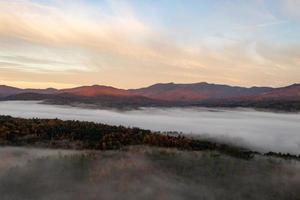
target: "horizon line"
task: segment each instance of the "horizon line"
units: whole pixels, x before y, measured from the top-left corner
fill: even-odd
[[[254,87],[262,88],[266,87],[271,88],[282,88],[294,85],[299,85],[300,83],[292,83],[285,85],[277,86],[279,87],[273,86],[265,86],[267,85],[261,86],[255,85],[251,86],[231,85],[232,84],[219,83],[215,83],[203,81],[199,82],[186,82],[188,83],[180,82],[159,82],[151,84],[145,86],[130,88],[125,88],[117,87],[112,85],[98,84],[90,84],[78,85],[73,87],[69,87],[59,88],[50,86],[48,87],[43,88],[27,87],[19,87],[15,85],[4,84],[0,84],[0,86],[12,87],[14,88],[26,90],[27,89],[41,89],[39,90],[53,89],[60,90],[77,88],[82,87],[102,86],[107,87],[111,87],[116,89],[127,90],[140,89],[150,87],[155,85],[164,84],[164,85],[168,84],[185,85],[200,84],[219,85],[234,87],[251,88],[256,88]]]

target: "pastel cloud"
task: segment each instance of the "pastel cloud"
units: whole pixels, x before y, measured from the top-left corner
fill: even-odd
[[[13,0],[9,1],[0,1],[0,77],[3,83],[12,83],[19,86],[23,84],[35,86],[48,84],[54,82],[59,88],[68,85],[97,84],[107,84],[122,87],[137,87],[155,82],[191,82],[204,81],[243,85],[284,85],[293,82],[300,82],[300,78],[294,74],[300,74],[299,52],[300,48],[298,44],[290,45],[264,40],[261,28],[276,26],[288,22],[284,20],[277,19],[269,13],[259,14],[259,19],[266,18],[266,22],[258,22],[252,25],[248,23],[244,26],[233,25],[225,29],[224,33],[207,35],[181,40],[177,38],[172,31],[177,29],[162,28],[146,22],[136,16],[134,11],[126,2],[108,1],[110,12],[99,6],[91,5],[78,1],[68,1],[43,4],[27,0]],[[251,27],[252,34],[244,27]],[[261,33],[262,38],[254,36]],[[231,7],[227,9],[237,9]]]

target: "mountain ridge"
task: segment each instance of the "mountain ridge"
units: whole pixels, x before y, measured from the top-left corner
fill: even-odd
[[[168,83],[159,83],[136,89],[122,89],[104,85],[81,86],[72,88],[60,89],[51,88],[43,89],[36,89],[32,88],[22,89],[5,85],[0,85],[0,97],[24,93],[51,94],[59,94],[66,93],[78,96],[93,97],[101,95],[118,96],[142,96],[154,99],[177,101],[197,101],[205,99],[216,99],[251,96],[255,95],[268,96],[273,96],[278,94],[288,96],[293,92],[296,96],[300,96],[300,84],[297,83],[283,87],[276,88],[270,87],[261,87],[257,86],[249,87],[233,86],[222,84],[217,84],[204,82],[192,83],[177,83],[172,82]]]
[[[47,88],[49,89],[23,89],[2,85],[0,85],[0,100],[42,100],[48,103],[55,104],[65,104],[69,105],[86,104],[109,107],[126,107],[163,106],[171,107],[178,106],[209,106],[218,107],[222,106],[227,107],[253,107],[266,108],[273,107],[286,109],[295,108],[300,110],[300,84],[296,83],[288,86],[276,88],[268,87],[247,87],[233,86],[203,82],[184,84],[172,83],[159,83],[146,87],[135,89],[121,89],[109,86],[102,85],[82,86],[73,88],[61,89]]]

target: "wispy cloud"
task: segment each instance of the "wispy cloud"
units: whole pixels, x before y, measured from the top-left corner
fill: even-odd
[[[267,20],[256,23],[248,22],[241,26],[235,26],[241,22],[232,24],[219,34],[222,28],[218,28],[213,35],[203,36],[187,35],[194,43],[186,43],[177,39],[170,31],[175,29],[161,29],[139,18],[131,6],[124,1],[107,1],[108,10],[97,4],[90,5],[80,1],[64,3],[57,1],[51,3],[43,4],[28,0],[18,0],[0,1],[0,78],[9,82],[28,82],[38,74],[35,85],[44,82],[55,82],[64,84],[89,84],[98,83],[109,84],[121,87],[134,87],[159,82],[175,81],[180,82],[191,82],[202,81],[219,82],[231,84],[250,85],[256,84],[263,85],[281,85],[291,81],[300,82],[299,78],[293,75],[300,72],[297,56],[300,48],[296,45],[285,47],[273,44],[260,38],[257,32],[252,34],[248,30],[274,27],[290,23],[286,20],[276,19],[268,13],[252,12],[244,8],[249,16],[256,15],[259,20],[263,15]],[[223,16],[227,12],[237,8],[231,6],[228,10],[222,8]],[[202,24],[194,24],[200,27],[189,27],[193,30],[201,28]],[[279,70],[276,65],[285,66]],[[234,27],[239,27],[237,31]]]
[[[296,0],[281,0],[282,4],[283,11],[286,15],[295,19],[300,20],[300,11],[299,13],[300,7],[300,1]]]
[[[237,27],[236,29],[251,29],[249,30],[253,29],[262,28],[267,28],[271,26],[273,26],[285,24],[289,23],[289,21],[287,20],[278,20],[274,21],[262,23],[250,25],[246,25]]]

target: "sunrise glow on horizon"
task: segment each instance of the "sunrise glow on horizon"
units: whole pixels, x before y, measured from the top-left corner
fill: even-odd
[[[271,86],[278,87],[300,82],[300,0],[258,0],[246,1],[234,0],[230,1],[206,0],[163,0],[159,1],[143,0],[4,0],[0,0],[0,84],[26,88],[45,88],[49,87],[64,88],[92,84],[109,85],[120,88],[136,88],[158,83],[174,82],[182,83],[205,82],[244,86]]]

